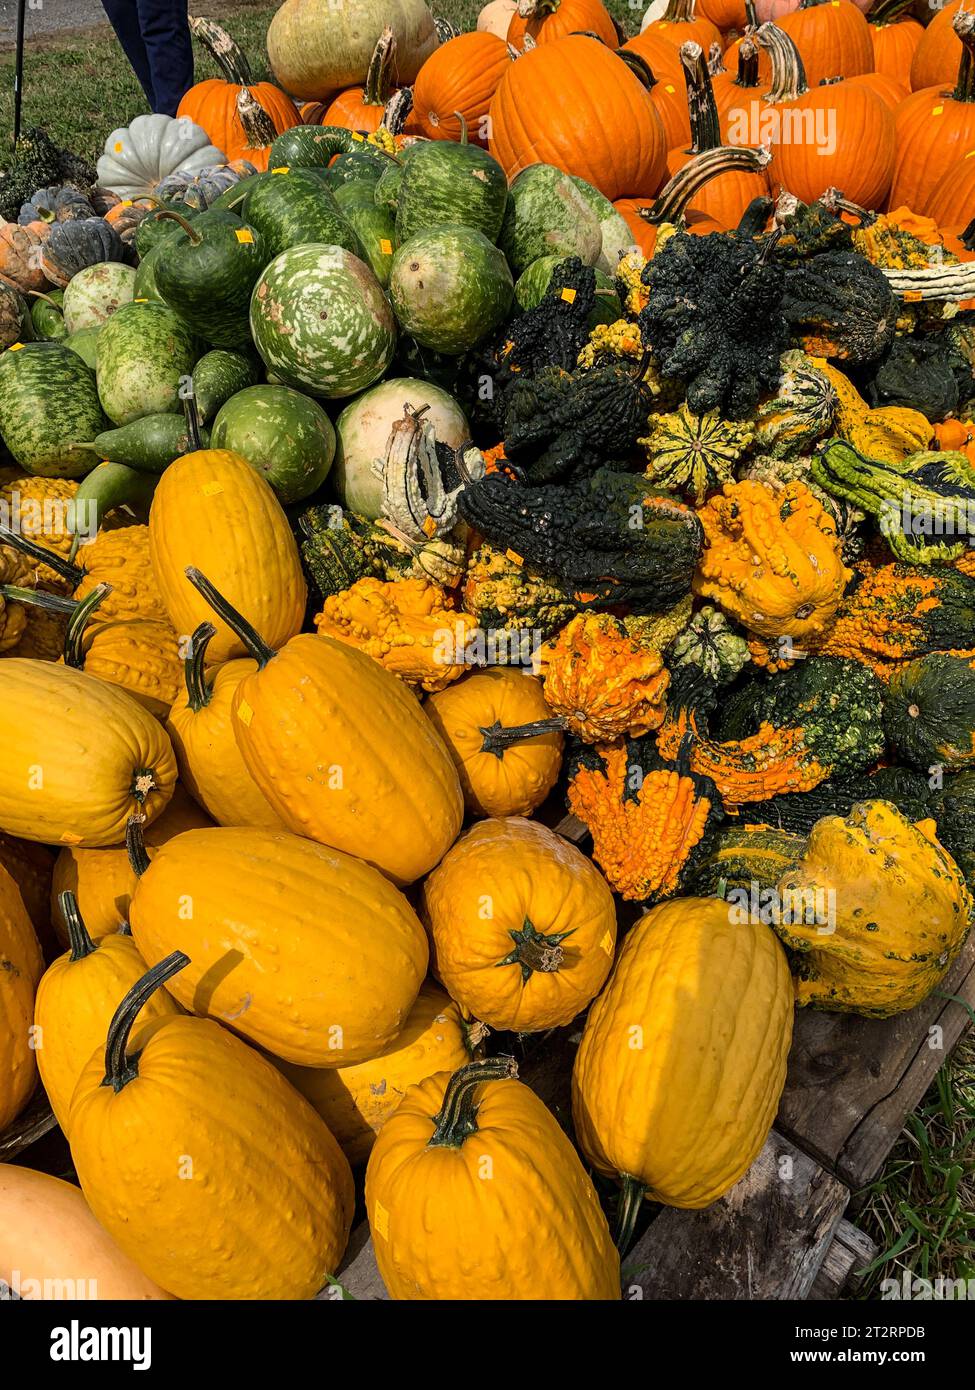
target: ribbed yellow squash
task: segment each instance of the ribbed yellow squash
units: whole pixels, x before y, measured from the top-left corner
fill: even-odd
[[[802,858],[778,880],[782,919],[775,927],[788,947],[800,953],[796,994],[799,1005],[885,1017],[917,1006],[941,982],[961,949],[972,921],[973,902],[960,869],[937,840],[934,820],[910,823],[892,803],[872,801],[854,805],[848,817],[826,817],[815,823]]]
[[[0,829],[23,838],[44,843],[99,847],[123,843],[128,818],[140,813],[151,823],[170,800],[176,780],[176,764],[169,736],[154,717],[127,693],[89,674],[48,662],[14,658],[0,662],[0,742],[5,752],[0,764]]]
[[[427,970],[428,948],[423,928],[404,896],[377,870],[347,855],[286,832],[247,828],[219,828],[187,832],[159,848],[139,881],[129,909],[133,938],[147,964],[154,965],[179,947],[190,956],[190,964],[173,979],[170,990],[187,1009],[219,1020],[279,1057],[304,1066],[335,1067],[376,1056],[389,1046],[405,1023]]]
[[[577,1138],[586,1158],[600,1173],[624,1176],[621,1245],[625,1240],[643,1191],[653,1200],[681,1208],[706,1208],[737,1182],[757,1156],[769,1132],[784,1083],[793,1022],[792,988],[786,957],[771,928],[760,922],[738,921],[736,908],[720,899],[681,898],[668,901],[649,911],[628,934],[609,983],[590,1011],[573,1072],[572,1105]]]
[[[479,821],[457,841],[424,884],[423,909],[431,932],[435,970],[454,999],[492,1029],[529,1032],[568,1024],[600,990],[611,968],[616,943],[616,912],[611,890],[592,862],[575,847],[545,827],[521,818]]]
[[[370,657],[343,642],[311,634],[298,634],[276,652],[198,571],[191,571],[194,583],[224,620],[239,634],[258,668],[239,682],[232,703],[234,733],[248,771],[289,830],[368,861],[401,886],[412,882],[432,869],[458,834],[463,816],[463,797],[451,756],[410,690]]]
[[[147,967],[131,936],[114,933],[94,942],[88,933],[72,893],[63,894],[59,915],[66,923],[71,945],[69,951],[53,962],[40,979],[34,1005],[34,1042],[39,1072],[52,1109],[64,1134],[68,1135],[71,1099],[82,1071],[93,1050],[103,1045],[109,1024],[121,998],[146,972]],[[142,1044],[145,1026],[164,1016],[181,1012],[167,992],[159,990],[148,1001],[133,1026],[132,1045],[137,1050]]]
[[[258,669],[255,660],[245,657],[225,662],[208,680],[205,668],[205,658],[214,629],[208,622],[196,630],[185,663],[185,685],[171,708],[166,727],[170,733],[182,779],[192,795],[218,824],[226,826],[251,826],[284,829],[284,824],[265,798],[245,766],[234,735],[231,711],[233,694],[241,680]]]
[[[37,1079],[35,1054],[30,1045],[35,988],[43,970],[43,962],[37,938],[16,885],[6,870],[0,868],[0,1132],[18,1114],[31,1095]]]
[[[60,894],[68,890],[74,895],[90,936],[96,941],[128,924],[129,905],[137,880],[125,848],[81,849],[64,846],[60,851],[55,862],[50,895],[50,916],[62,945],[69,946],[69,937],[59,909]],[[156,821],[142,831],[150,858],[158,846],[184,831],[209,827],[213,823],[177,782],[172,798]]]
[[[366,1173],[366,1205],[379,1271],[393,1300],[519,1301],[524,1300],[615,1300],[620,1298],[619,1259],[595,1191],[573,1147],[550,1112],[534,1092],[516,1080],[513,1058],[497,1058],[433,1076],[410,1090],[378,1135]]]
[[[179,634],[187,636],[212,615],[207,604],[186,578],[186,566],[198,566],[273,647],[282,644],[301,629],[307,594],[295,540],[283,510],[270,486],[241,456],[225,450],[202,450],[183,456],[165,470],[154,493],[149,522],[150,553],[153,568],[169,617]],[[214,663],[245,654],[245,647],[223,621],[215,620],[217,631],[208,654]]]
[[[399,1105],[407,1089],[439,1071],[457,1069],[469,1060],[465,1027],[457,1006],[436,984],[424,983],[402,1030],[391,1045],[375,1058],[335,1069],[300,1067],[281,1062],[281,1071],[306,1098],[324,1120],[352,1165],[365,1163],[382,1126]]]
[[[104,1046],[93,1053],[78,1082],[71,1113],[71,1153],[83,1191],[96,1218],[149,1277],[180,1299],[311,1299],[334,1272],[345,1249],[353,1211],[354,1193],[350,1167],[321,1118],[268,1061],[215,1022],[176,1014],[157,1023],[138,1055],[126,1056],[129,1029],[146,998],[187,961],[185,954],[176,953],[147,974],[118,1010]]]
[[[11,1164],[0,1164],[0,1280],[24,1298],[145,1301],[172,1298],[140,1270],[97,1222],[78,1187],[48,1174]]]

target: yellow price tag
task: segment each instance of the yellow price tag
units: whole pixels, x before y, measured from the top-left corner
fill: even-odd
[[[922,300],[922,292],[914,290],[910,290],[903,293],[903,302],[918,302]]]
[[[290,166],[279,166],[271,170],[272,174],[278,175],[279,174],[287,174],[290,170]]]
[[[219,494],[224,490],[222,484],[216,481],[211,481],[203,486],[201,490],[202,494],[207,497]]]
[[[388,1240],[389,1232],[389,1212],[381,1203],[376,1202],[374,1210],[374,1216],[372,1228],[375,1234],[379,1235],[383,1240]]]
[[[147,298],[141,297],[132,301],[135,303],[144,303],[149,302]]]
[[[364,141],[364,136],[359,132],[352,132],[352,137],[351,137],[353,141],[362,142]]]
[[[613,939],[611,933],[607,931],[602,939],[600,943],[601,948],[608,956],[612,957],[614,948]]]
[[[380,250],[383,255],[391,255],[393,252],[392,242],[388,239],[384,238],[379,241]]]
[[[943,105],[938,105],[932,109],[931,116],[942,116],[944,109]]]
[[[574,303],[577,293],[576,289],[568,288],[563,288],[560,294],[560,298],[564,301],[570,304]]]
[[[121,153],[124,148],[123,142],[117,141],[114,145],[114,153]]]
[[[239,243],[246,244],[252,244],[254,239],[250,230],[246,228],[235,231],[235,236]]]
[[[241,700],[237,709],[237,715],[240,720],[245,726],[249,727],[253,717],[253,710],[246,701]]]
[[[675,87],[669,84],[665,86],[665,89],[668,93],[673,95],[675,92]]]
[[[132,206],[132,200],[126,199],[121,202],[120,206],[124,207],[128,207]]]
[[[522,566],[524,562],[522,557],[516,552],[508,548],[505,553],[506,557],[515,564],[519,566]]]
[[[9,351],[14,351],[21,350],[24,346],[24,344],[20,342],[17,342],[9,346]]]

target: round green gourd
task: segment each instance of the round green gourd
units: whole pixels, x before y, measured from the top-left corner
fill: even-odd
[[[396,317],[402,329],[424,347],[448,354],[461,354],[475,346],[501,324],[511,308],[514,288],[510,271],[502,253],[479,231],[465,226],[444,226],[417,234],[397,250],[391,269],[389,291]]]
[[[892,675],[884,703],[884,724],[887,741],[899,760],[923,772],[938,768],[953,770],[975,765],[975,673],[968,660],[945,653],[934,653],[913,661]]]
[[[98,394],[105,414],[118,426],[147,415],[179,410],[178,389],[181,378],[189,375],[199,354],[199,344],[192,332],[172,310],[160,303],[145,301],[123,305],[101,329],[97,344],[96,367]]]
[[[162,299],[157,287],[155,272],[160,257],[163,253],[161,244],[157,243],[141,260],[136,272],[133,298],[137,300],[151,299],[162,303]]]
[[[69,332],[65,325],[63,309],[63,291],[53,288],[48,294],[33,294],[30,304],[30,317],[35,339],[43,341],[63,341]]]
[[[102,262],[86,268],[73,277],[64,291],[63,307],[64,321],[68,334],[103,324],[125,303],[130,303],[137,295],[138,272],[132,267],[120,262]]]
[[[594,211],[568,175],[550,165],[538,164],[530,166],[517,175],[511,184],[498,243],[515,275],[520,275],[532,262],[545,255],[579,256],[586,265],[596,265],[602,250],[602,229]]]
[[[250,318],[253,341],[267,369],[277,381],[316,396],[335,399],[355,394],[381,377],[394,354],[397,327],[384,292],[367,264],[337,245],[311,243],[287,249],[265,268],[255,287],[251,301]]]
[[[0,354],[0,435],[14,459],[28,473],[53,477],[81,477],[92,468],[93,453],[72,445],[89,442],[107,426],[97,392],[95,375],[78,354],[62,343],[36,342]]]
[[[233,217],[234,225],[228,223],[232,215],[222,210],[214,214],[204,213],[191,224],[177,214],[169,215],[180,220],[176,236],[168,239],[155,269],[155,285],[162,299],[193,331],[213,346],[231,349],[250,344],[249,303],[254,284],[269,258],[261,232]]]
[[[335,431],[326,413],[317,402],[289,387],[274,385],[254,385],[241,390],[222,405],[213,423],[210,447],[229,450],[244,457],[271,486],[283,505],[299,501],[317,491],[328,474],[335,452]]]
[[[300,169],[284,169],[254,187],[245,204],[245,221],[263,235],[269,257],[274,257],[290,247],[312,242],[337,245],[354,254],[359,254],[358,239],[348,222],[341,214],[332,193],[314,173]]]
[[[476,146],[445,141],[432,141],[424,144],[405,167],[397,198],[396,227],[398,240],[402,243],[420,233],[442,226],[468,226],[480,231],[491,243],[496,242],[502,225],[507,199],[507,181],[503,169],[490,154]]]
[[[296,168],[318,167],[327,168],[336,155],[352,152],[360,142],[353,140],[353,132],[344,128],[307,125],[294,126],[279,135],[271,145],[268,164],[270,170],[285,166]]]
[[[149,211],[139,224],[134,237],[135,248],[140,258],[147,256],[153,247],[176,232],[177,224],[167,219],[161,219],[160,214],[165,211],[175,211],[191,221],[201,214],[194,209],[185,208],[182,204],[175,201],[164,201],[162,205]]]

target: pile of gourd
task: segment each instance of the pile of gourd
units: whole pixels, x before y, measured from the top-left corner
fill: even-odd
[[[358,1201],[363,1201],[385,1287],[395,1299],[619,1298],[620,1259],[648,1202],[703,1208],[732,1188],[762,1150],[782,1095],[796,1004],[884,1018],[914,1007],[945,980],[970,930],[975,876],[975,424],[975,329],[964,305],[965,241],[934,217],[875,212],[887,194],[773,186],[766,156],[702,144],[665,179],[663,124],[684,128],[672,85],[641,86],[598,0],[544,0],[503,17],[506,36],[439,33],[420,0],[404,3],[396,34],[375,16],[368,50],[301,27],[309,8],[286,0],[268,36],[278,87],[250,82],[243,58],[214,24],[193,21],[228,71],[187,94],[185,120],[143,116],[108,137],[97,190],[42,188],[0,235],[0,432],[10,456],[0,477],[0,1132],[26,1110],[39,1080],[68,1143],[81,1190],[27,1167],[0,1166],[0,1280],[86,1275],[102,1297],[308,1299],[336,1282]],[[625,48],[658,67],[669,44],[698,119],[721,108],[720,67],[701,58],[719,30],[677,1]],[[573,1028],[571,1137],[516,1072],[524,1038]],[[803,26],[855,7],[806,4],[738,46],[755,87],[761,54],[814,69]],[[568,808],[583,825],[587,853],[550,829]],[[603,155],[584,118],[586,84],[599,94]],[[516,137],[515,108],[549,125]],[[891,9],[872,36],[910,24]],[[696,201],[720,187],[732,213]]]

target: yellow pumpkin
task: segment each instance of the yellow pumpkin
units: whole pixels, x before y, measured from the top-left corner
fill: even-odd
[[[349,1165],[322,1120],[269,1062],[213,1021],[175,1014],[157,1022],[138,1054],[126,1055],[131,1028],[146,1000],[188,962],[178,951],[148,972],[120,1004],[103,1045],[96,1048],[79,1078],[71,1113],[71,1155],[87,1202],[99,1222],[149,1277],[180,1299],[256,1300],[313,1298],[336,1268],[347,1243],[355,1197]]]
[[[517,818],[481,821],[464,834],[426,881],[423,892],[424,913],[430,929],[436,973],[456,1001],[491,1028],[529,1032],[568,1024],[589,1002],[604,984],[612,963],[616,937],[616,915],[611,891],[591,861],[573,846],[540,824]]]
[[[158,721],[126,692],[87,673],[47,662],[15,658],[0,662],[0,739],[5,751],[0,767],[0,830],[30,840],[87,847],[118,845],[124,840],[127,821],[138,813],[151,823],[170,800],[176,779],[176,765],[170,740]]]
[[[563,738],[559,729],[549,726],[531,735],[525,727],[550,720],[550,711],[544,700],[540,681],[524,670],[508,667],[491,667],[470,674],[427,699],[424,709],[445,743],[457,769],[467,810],[477,816],[528,815],[542,803],[556,782],[561,764]]]
[[[78,1187],[46,1173],[6,1163],[0,1165],[0,1280],[23,1298],[146,1301],[170,1300],[170,1296],[142,1272],[137,1263],[124,1254],[94,1217]]]
[[[300,1067],[281,1062],[280,1069],[320,1115],[353,1166],[366,1163],[380,1129],[399,1105],[407,1089],[439,1071],[456,1069],[468,1062],[467,1030],[457,1005],[436,985],[425,982],[402,1029],[388,1048],[374,1058],[333,1069]]]
[[[61,896],[59,915],[65,923],[71,948],[49,966],[39,982],[34,1007],[34,1041],[39,1071],[51,1108],[63,1132],[68,1135],[71,1098],[88,1057],[104,1042],[109,1023],[121,998],[146,973],[146,965],[131,936],[117,933],[104,936],[98,944],[89,936],[73,895],[67,891]],[[136,1051],[141,1046],[146,1027],[159,1018],[180,1011],[166,991],[158,991],[148,1001],[136,1020],[132,1042]]]
[[[262,634],[271,646],[279,646],[301,629],[307,594],[296,543],[286,516],[271,487],[243,457],[226,450],[202,450],[182,456],[164,471],[156,488],[150,512],[149,538],[152,567],[169,617],[178,634],[188,636],[204,621],[214,617],[207,604],[186,578],[187,566],[203,568],[222,592]],[[217,630],[210,647],[210,660],[215,663],[246,654],[241,640],[220,620],[214,621]]]
[[[848,817],[825,817],[815,824],[801,860],[778,880],[780,919],[775,926],[786,945],[799,954],[796,996],[799,1005],[885,1018],[921,1003],[943,979],[964,943],[972,918],[973,902],[961,871],[936,839],[936,825],[931,819],[912,824],[891,803],[872,801],[854,805]]]
[[[169,990],[188,1010],[215,1018],[277,1056],[304,1066],[335,1067],[376,1056],[390,1045],[406,1021],[426,972],[429,952],[421,924],[403,895],[378,871],[354,858],[286,832],[251,828],[218,828],[188,832],[161,846],[140,876],[129,911],[133,938],[147,964],[155,965],[179,946],[192,962],[173,980]]]
[[[626,1247],[642,1195],[677,1208],[704,1208],[719,1198],[739,1180],[760,1152],[773,1121],[784,1082],[793,1021],[792,987],[785,953],[770,928],[720,899],[680,898],[663,903],[644,915],[627,936],[610,982],[590,1011],[573,1071],[572,1105],[576,1136],[586,1159],[599,1173],[623,1177],[618,1244]]]
[[[831,624],[852,572],[844,566],[834,520],[804,483],[794,480],[775,493],[754,479],[728,484],[697,512],[705,531],[705,547],[693,580],[693,592],[718,604],[726,614],[748,630],[768,638],[785,637],[815,641]]]
[[[416,698],[403,683],[358,649],[326,637],[301,633],[275,652],[196,570],[192,581],[240,637],[258,668],[239,682],[232,700],[233,731],[248,771],[289,830],[368,861],[401,886],[415,881],[435,865],[455,838],[463,817],[463,798],[452,758]]]
[[[61,894],[69,890],[76,899],[90,937],[96,942],[128,925],[129,904],[137,882],[126,848],[85,849],[66,846],[60,850],[55,862],[50,893],[50,916],[62,947],[71,945],[59,906]],[[205,828],[213,824],[178,783],[170,802],[156,821],[141,832],[150,857],[158,846],[187,830]]]
[[[375,1141],[366,1176],[366,1206],[379,1271],[393,1300],[425,1301],[616,1300],[620,1297],[619,1259],[595,1191],[573,1147],[550,1112],[531,1089],[517,1081],[513,1059],[504,1057],[467,1065],[452,1075],[443,1071],[410,1089]]]
[[[215,630],[212,624],[204,623],[193,634],[184,666],[185,682],[170,711],[166,726],[172,741],[182,780],[197,803],[221,826],[249,826],[284,829],[284,825],[247,770],[235,738],[231,714],[232,698],[239,682],[258,668],[251,658],[240,658],[223,663],[209,680],[205,669],[206,653]]]
[[[39,944],[16,884],[5,869],[0,868],[0,1132],[13,1120],[27,1102],[36,1084],[37,1070],[30,1034],[36,985],[43,971],[43,962]]]

